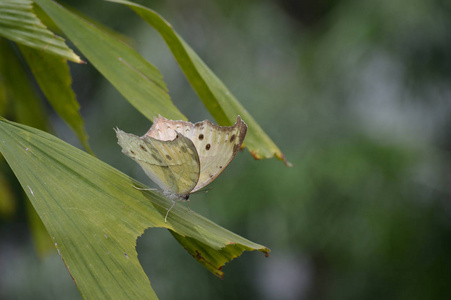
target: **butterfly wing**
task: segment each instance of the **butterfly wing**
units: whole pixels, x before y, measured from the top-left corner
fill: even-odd
[[[247,130],[247,126],[238,115],[237,122],[232,126],[220,126],[213,124],[207,120],[195,124],[193,132],[192,140],[197,150],[199,157],[201,167],[199,180],[192,192],[194,192],[204,187],[214,180],[230,163],[240,149],[244,140]]]
[[[141,138],[135,135],[123,132],[117,128],[116,132],[118,139],[118,143],[122,148],[123,153],[136,161],[143,169],[148,176],[163,190],[181,197],[189,195],[198,182],[200,171],[200,164],[198,155],[195,147],[192,141],[181,134],[174,133],[174,140],[163,141],[148,137]]]
[[[200,162],[200,173],[198,183],[192,191],[192,193],[206,186],[218,176],[228,165],[241,147],[247,131],[247,125],[242,121],[240,116],[237,117],[237,122],[232,126],[219,126],[214,124],[207,120],[193,124],[189,122],[168,120],[160,116],[154,120],[154,124],[145,136],[153,137],[158,139],[167,140],[173,139],[176,131],[181,133],[191,140],[197,150]]]

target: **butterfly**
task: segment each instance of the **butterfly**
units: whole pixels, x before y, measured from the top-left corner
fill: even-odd
[[[154,123],[148,132],[141,137],[123,131],[119,129],[115,129],[119,144],[122,148],[122,153],[136,161],[144,171],[162,190],[164,195],[173,200],[173,205],[169,208],[165,218],[166,223],[169,212],[178,201],[189,201],[190,194],[199,190],[213,181],[230,163],[242,146],[248,127],[239,115],[236,122],[233,126],[218,126],[206,120],[194,124],[190,122],[170,120],[160,116],[154,119]]]

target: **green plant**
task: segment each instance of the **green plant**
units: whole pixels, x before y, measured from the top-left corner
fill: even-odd
[[[17,177],[43,223],[83,297],[157,298],[140,266],[135,248],[137,238],[149,227],[167,227],[180,244],[197,260],[218,277],[222,276],[222,266],[245,251],[257,250],[269,254],[269,249],[238,236],[226,230],[181,206],[175,207],[167,224],[163,219],[170,202],[157,193],[132,189],[137,182],[94,157],[90,148],[77,101],[71,87],[71,79],[66,59],[81,64],[84,62],[65,45],[63,40],[47,30],[33,11],[31,1],[12,0],[0,2],[0,35],[16,43],[36,79],[39,86],[53,108],[73,129],[89,154],[78,149],[45,132],[47,120],[38,98],[32,89],[10,42],[1,39],[2,62],[0,69],[3,77],[0,114],[15,119],[17,123],[0,118],[0,150]],[[35,1],[43,11],[40,18],[48,17],[74,44],[97,70],[137,109],[150,120],[159,114],[172,119],[187,119],[171,101],[164,81],[158,70],[130,47],[111,34],[49,0]],[[275,157],[284,160],[282,153],[251,116],[204,63],[163,18],[153,11],[130,2],[114,1],[130,7],[161,34],[192,86],[211,114],[220,125],[231,125],[239,113],[249,126],[245,145],[256,159]]]

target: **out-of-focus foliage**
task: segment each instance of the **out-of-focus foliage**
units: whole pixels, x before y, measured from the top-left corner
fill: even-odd
[[[83,119],[79,113],[79,106],[74,93],[71,88],[71,78],[67,64],[67,60],[79,63],[84,63],[65,43],[64,39],[49,31],[33,11],[33,2],[29,0],[8,0],[0,2],[0,54],[2,58],[0,62],[0,88],[2,92],[2,116],[7,116],[26,124],[42,129],[47,127],[47,119],[36,91],[30,82],[30,77],[25,70],[29,67],[42,92],[50,104],[61,118],[75,131],[85,149],[92,154],[88,142],[88,137],[84,129]],[[18,55],[18,47],[23,56]],[[24,58],[28,65],[23,63]]]
[[[425,299],[450,297],[451,263],[450,152],[451,38],[451,5],[446,1],[425,0],[377,1],[242,1],[143,1],[139,2],[151,7],[165,17],[227,86],[276,142],[295,167],[288,169],[276,161],[255,161],[246,153],[240,153],[227,170],[212,184],[213,190],[193,196],[190,208],[237,233],[272,248],[271,258],[265,259],[253,254],[226,265],[225,280],[218,280],[195,263],[164,230],[152,229],[138,240],[138,256],[152,282],[152,286],[161,298],[207,299],[216,298],[303,299],[382,298]],[[53,257],[37,262],[32,251],[22,206],[18,207],[15,220],[0,220],[0,297],[23,297],[40,294],[44,297],[80,297],[61,261]],[[142,171],[120,154],[112,128],[117,126],[138,134],[144,133],[151,125],[89,67],[73,65],[74,87],[79,97],[94,151],[100,158],[141,181],[146,180]],[[208,113],[198,101],[162,40],[132,13],[117,5],[93,1],[67,1],[70,5],[128,35],[132,35],[142,54],[157,65],[168,84],[169,92],[176,105],[192,122],[208,118]],[[54,125],[60,137],[72,143],[77,139],[56,119]],[[17,185],[10,188],[22,198]],[[13,176],[3,165],[4,176]]]

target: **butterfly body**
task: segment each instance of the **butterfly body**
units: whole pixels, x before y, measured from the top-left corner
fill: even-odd
[[[247,130],[247,126],[238,115],[237,122],[232,126],[218,126],[207,120],[194,124],[190,122],[169,120],[160,116],[154,119],[154,123],[148,132],[142,137],[127,133],[117,129],[118,144],[122,147],[122,152],[137,162],[151,179],[163,190],[163,194],[174,201],[188,200],[190,194],[204,187],[213,181],[228,165],[241,147]]]

